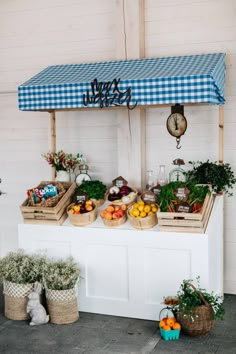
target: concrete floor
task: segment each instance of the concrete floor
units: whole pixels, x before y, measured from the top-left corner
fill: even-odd
[[[180,353],[184,354],[197,353],[201,353],[208,354],[212,353],[227,354],[236,354],[236,295],[225,295],[224,303],[226,311],[225,320],[219,321],[213,331],[207,336],[198,338],[194,338],[181,334],[179,340],[171,341],[166,341],[160,338],[158,326],[158,322],[87,313],[80,313],[80,317],[79,321],[73,324],[65,325],[60,325],[48,324],[40,326],[29,326],[27,321],[14,321],[6,319],[3,314],[3,298],[1,294],[0,299],[0,354],[81,354],[119,354],[124,353],[128,354],[166,353],[171,354]]]

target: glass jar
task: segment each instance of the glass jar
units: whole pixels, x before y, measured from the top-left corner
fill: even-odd
[[[167,184],[168,182],[168,177],[167,177],[165,165],[159,165],[159,171],[157,179],[157,184],[160,184],[161,186]]]
[[[146,175],[146,187],[145,185],[146,190],[150,190],[154,187],[155,183],[154,184],[153,170],[147,170]]]

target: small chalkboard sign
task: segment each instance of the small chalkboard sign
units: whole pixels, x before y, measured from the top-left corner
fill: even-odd
[[[192,208],[191,205],[188,204],[188,203],[182,202],[184,203],[181,203],[177,205],[176,206],[175,210],[177,211],[175,212],[184,213],[190,213],[192,212]]]
[[[151,188],[151,191],[157,196],[159,196],[161,191],[161,186],[162,185],[158,184],[157,185]]]
[[[74,194],[73,200],[75,204],[83,203],[84,202],[89,199],[89,198],[88,194],[87,194],[83,192],[78,192]]]
[[[124,187],[122,186],[127,186],[128,182],[121,176],[120,176],[116,178],[112,181],[113,185],[118,187],[119,188]]]
[[[149,204],[156,203],[157,198],[156,194],[151,191],[147,191],[143,193],[142,192],[141,199],[146,203],[144,204]]]
[[[186,202],[188,199],[190,192],[190,191],[187,187],[183,186],[181,186],[177,188],[174,193],[177,198],[184,202]]]

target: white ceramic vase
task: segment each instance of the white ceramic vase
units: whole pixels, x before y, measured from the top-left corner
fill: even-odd
[[[60,170],[56,172],[56,181],[66,182],[70,182],[70,175],[67,171],[61,170]]]

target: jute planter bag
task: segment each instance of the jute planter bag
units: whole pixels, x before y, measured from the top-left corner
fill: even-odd
[[[48,310],[50,318],[50,322],[56,324],[67,324],[75,322],[79,319],[78,305],[77,303],[76,288],[66,290],[56,290],[46,289],[46,298]]]
[[[15,320],[25,320],[29,319],[29,315],[26,312],[26,307],[28,300],[27,296],[32,292],[34,284],[20,284],[14,283],[4,280],[3,284],[4,302],[5,300],[4,314],[8,319]]]

